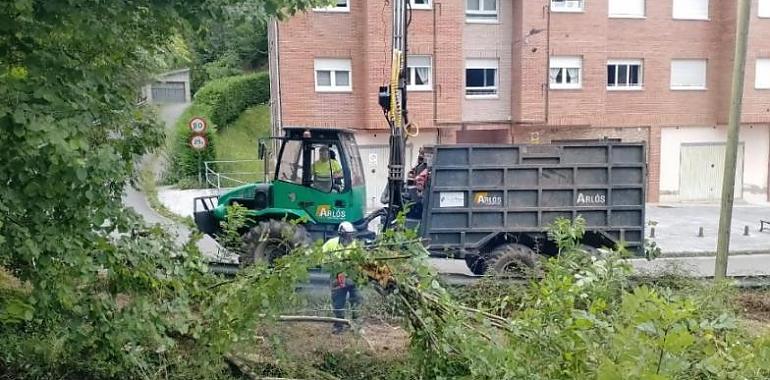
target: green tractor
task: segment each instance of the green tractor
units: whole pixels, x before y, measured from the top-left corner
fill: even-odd
[[[381,229],[391,228],[399,212],[406,210],[405,203],[409,198],[405,193],[405,144],[411,127],[407,110],[407,43],[406,38],[409,13],[407,0],[398,0],[393,3],[392,47],[393,51],[391,76],[387,86],[379,87],[378,98],[390,130],[387,192],[384,196],[386,207],[365,216],[365,202],[366,196],[364,171],[352,130],[319,128],[284,128],[284,136],[276,138],[280,143],[272,182],[244,185],[220,196],[195,198],[194,219],[199,230],[213,236],[217,235],[221,222],[225,220],[227,207],[236,203],[246,207],[253,222],[243,234],[245,250],[240,259],[242,266],[259,260],[270,262],[299,245],[320,239],[327,239],[336,235],[339,224],[344,221],[351,222],[359,232],[358,237],[364,241],[375,236],[367,227],[374,218],[381,218]],[[266,144],[260,143],[260,157],[265,158]]]
[[[226,219],[227,207],[236,203],[247,208],[251,222],[243,232],[244,252],[240,258],[241,264],[247,265],[255,261],[272,261],[299,245],[336,236],[337,226],[344,221],[352,222],[362,237],[373,234],[366,227],[375,218],[382,215],[382,210],[365,217],[365,204],[366,194],[363,168],[357,145],[352,131],[343,129],[294,128],[284,128],[284,136],[275,138],[279,146],[274,175],[271,182],[246,184],[219,196],[210,196],[195,198],[194,219],[199,230],[214,237],[220,232],[220,223]],[[266,144],[260,143],[260,156],[266,162]]]

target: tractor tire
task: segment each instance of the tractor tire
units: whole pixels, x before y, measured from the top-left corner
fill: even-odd
[[[243,235],[243,239],[242,251],[240,255],[240,262],[241,266],[247,266],[258,262],[273,265],[274,261],[279,258],[286,255],[296,248],[310,243],[311,239],[309,234],[302,225],[297,225],[277,220],[269,220],[260,222],[246,233]]]
[[[530,277],[536,271],[538,262],[536,254],[530,248],[520,244],[505,244],[498,247],[489,253],[484,261],[486,265],[486,272],[493,275],[502,276]]]
[[[485,260],[481,257],[477,255],[466,255],[464,259],[466,263],[467,268],[475,275],[484,275],[486,272],[486,265]]]

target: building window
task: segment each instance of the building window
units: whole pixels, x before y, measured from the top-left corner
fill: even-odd
[[[492,60],[488,59],[468,59],[466,62],[466,96],[471,97],[493,97],[497,96],[498,90],[498,62],[496,59]]]
[[[407,89],[413,91],[418,91],[422,90],[425,91],[432,89],[431,78],[432,73],[431,56],[407,56],[407,70],[406,74],[407,84]]]
[[[466,0],[466,20],[473,22],[497,22],[497,0]]]
[[[631,90],[634,89],[641,89],[643,82],[642,77],[643,73],[641,60],[609,60],[607,66],[607,88],[620,90],[625,89]]]
[[[429,0],[410,0],[410,7],[413,9],[431,9],[432,5],[431,2],[433,1]]]
[[[677,59],[671,61],[671,90],[706,90],[706,84],[707,60],[703,59]]]
[[[755,89],[770,89],[770,58],[759,58],[756,60],[755,83]]]
[[[583,12],[583,0],[551,0],[551,11],[556,12]]]
[[[765,18],[770,18],[770,0],[758,0],[758,17]]]
[[[550,57],[549,64],[549,87],[552,89],[577,89],[581,88],[582,65],[582,57],[571,57],[564,56],[560,57]]]
[[[709,0],[673,0],[673,19],[690,20],[708,20],[709,16]]]
[[[645,0],[609,0],[608,9],[609,17],[626,18],[641,18],[645,17]]]
[[[316,59],[314,63],[315,69],[315,88],[317,92],[348,92],[352,90],[351,81],[351,59]]]
[[[323,12],[350,12],[349,3],[350,0],[336,0],[335,4],[325,7],[317,8],[313,8],[314,11]]]

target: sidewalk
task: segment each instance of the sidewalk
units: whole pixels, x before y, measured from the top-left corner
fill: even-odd
[[[719,215],[720,209],[718,205],[689,205],[685,204],[671,205],[657,205],[647,204],[646,217],[648,224],[645,235],[650,239],[651,227],[655,227],[655,236],[654,240],[662,250],[666,256],[698,255],[706,255],[713,254],[716,250]],[[730,250],[732,254],[743,253],[770,253],[770,231],[759,232],[760,219],[770,220],[770,205],[736,205],[733,210]],[[749,226],[749,236],[744,236],[744,227]],[[698,237],[699,227],[703,228],[703,237]]]

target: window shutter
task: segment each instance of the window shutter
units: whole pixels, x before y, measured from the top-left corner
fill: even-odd
[[[641,17],[645,15],[645,0],[609,0],[609,12],[608,12],[610,16],[636,16]]]
[[[755,88],[760,89],[770,89],[770,58],[760,58],[756,61],[755,84]]]
[[[498,69],[498,59],[466,59],[466,68],[493,69]]]
[[[678,19],[708,19],[709,11],[709,0],[673,0],[673,18]]]
[[[431,65],[431,60],[429,56],[411,56],[411,55],[407,57],[407,66],[410,67],[430,67]]]
[[[702,88],[706,88],[706,72],[707,60],[673,60],[671,63],[671,87],[676,88],[687,87]]]
[[[573,68],[582,68],[582,58],[578,56],[560,56],[558,57],[550,57],[550,68],[564,68],[568,67]]]

